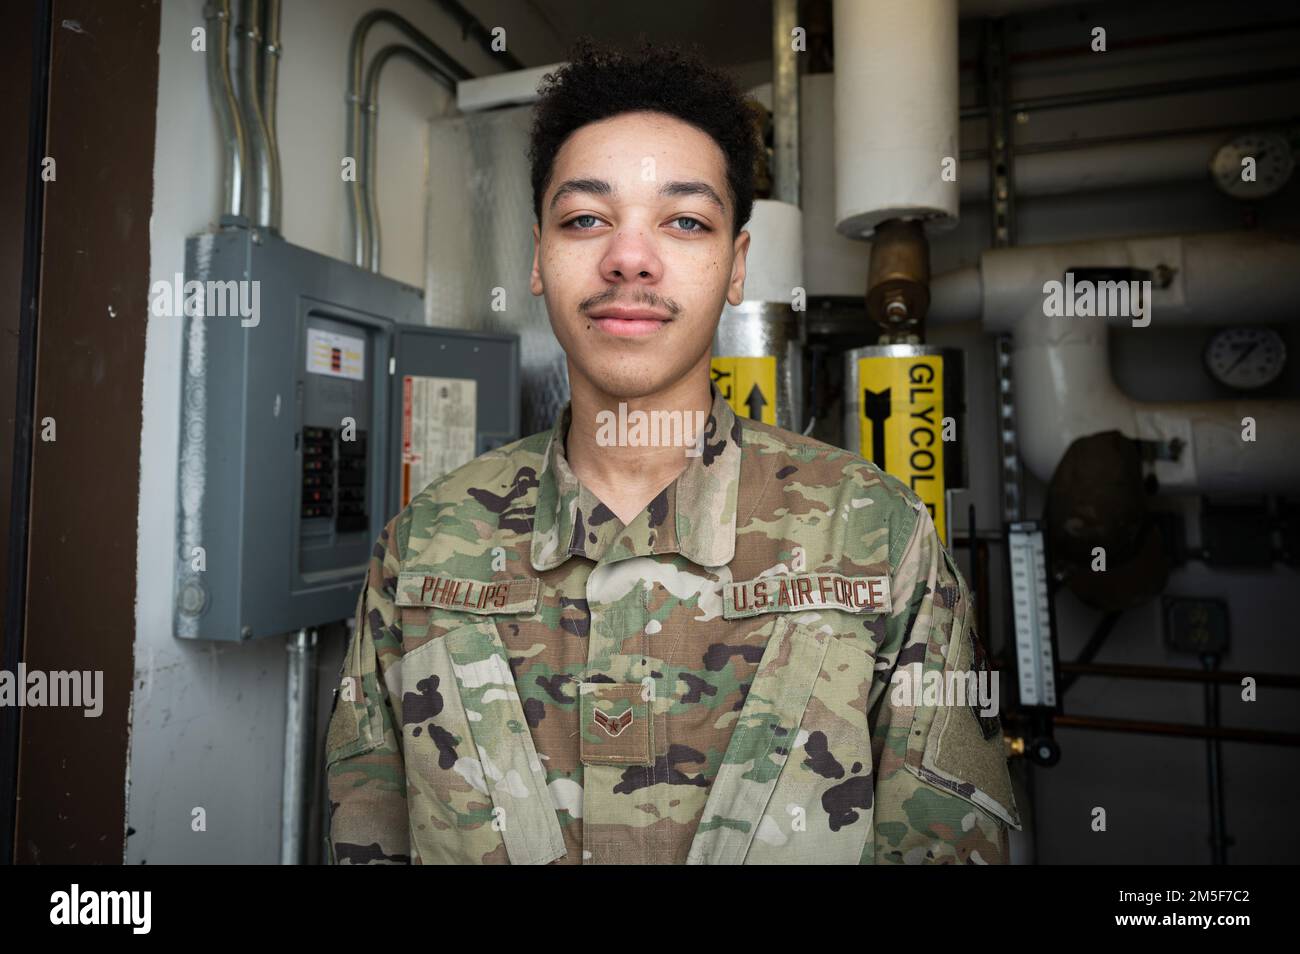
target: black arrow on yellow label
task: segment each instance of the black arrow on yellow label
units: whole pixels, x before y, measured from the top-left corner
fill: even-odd
[[[768,403],[757,383],[755,383],[745,400],[749,415],[751,419],[761,422],[763,418],[762,410]]]
[[[872,461],[882,470],[886,470],[885,451],[885,423],[891,412],[891,390],[887,388],[880,392],[875,392],[864,388],[863,405],[863,412],[866,418],[872,422]]]

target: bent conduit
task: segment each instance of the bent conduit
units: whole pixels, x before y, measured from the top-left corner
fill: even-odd
[[[433,79],[454,93],[457,81],[433,61],[417,50],[397,43],[380,49],[367,68],[364,88],[363,135],[363,150],[358,167],[364,171],[362,192],[364,217],[369,226],[369,270],[378,273],[380,269],[381,245],[381,228],[376,195],[378,108],[380,79],[384,68],[393,58],[401,58],[417,66]]]
[[[412,44],[441,70],[456,81],[473,78],[470,72],[406,19],[389,10],[377,9],[364,14],[354,27],[349,46],[349,78],[345,101],[347,109],[345,156],[354,159],[356,173],[348,183],[350,215],[353,233],[354,263],[369,270],[371,250],[371,223],[367,217],[365,183],[369,173],[365,166],[364,156],[358,156],[359,141],[365,130],[364,112],[368,104],[363,100],[364,45],[370,29],[378,23],[386,23],[401,32]]]
[[[259,78],[262,41],[260,0],[241,0],[239,19],[235,32],[239,42],[240,59],[236,79],[237,98],[249,144],[247,178],[249,186],[244,193],[244,215],[254,224],[266,226],[271,218],[273,181],[268,130],[262,107]]]
[[[282,47],[280,37],[281,0],[265,0],[262,12],[262,43],[259,61],[259,84],[258,93],[267,135],[267,159],[269,198],[266,219],[257,223],[279,233],[281,227],[282,203],[282,179],[278,146],[277,115],[278,68]]]
[[[203,9],[209,36],[213,38],[214,46],[205,56],[207,81],[210,95],[217,117],[223,144],[223,179],[222,218],[242,216],[244,184],[244,171],[247,166],[247,142],[230,77],[229,37],[231,27],[230,0],[211,0]]]

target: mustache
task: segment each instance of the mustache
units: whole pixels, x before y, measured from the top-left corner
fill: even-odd
[[[680,305],[672,299],[658,294],[652,291],[643,289],[634,293],[629,297],[625,299],[626,303],[656,307],[674,316],[678,315],[682,310]],[[586,313],[593,309],[619,300],[620,296],[618,288],[611,288],[582,300],[578,305],[578,311]]]

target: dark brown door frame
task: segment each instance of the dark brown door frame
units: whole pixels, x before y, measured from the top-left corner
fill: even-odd
[[[120,864],[124,859],[127,757],[134,654],[141,406],[149,278],[160,15],[158,1],[110,5],[92,0],[39,0],[16,18],[32,30],[5,30],[2,48],[28,67],[17,88],[30,94],[30,106],[9,114],[27,130],[24,175],[3,181],[5,209],[15,207],[14,189],[21,190],[28,211],[24,226],[21,289],[14,289],[10,271],[0,272],[0,289],[17,309],[18,340],[12,426],[13,480],[9,492],[3,665],[13,673],[20,659],[28,670],[102,672],[102,715],[91,719],[76,707],[0,708],[0,861]],[[53,181],[41,180],[47,156],[55,161]],[[55,440],[42,439],[46,419],[54,421]],[[11,147],[5,146],[4,162],[13,165]]]

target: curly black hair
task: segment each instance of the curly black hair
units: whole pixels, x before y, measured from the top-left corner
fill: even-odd
[[[632,53],[601,45],[587,36],[576,39],[567,64],[543,77],[534,113],[529,154],[535,214],[540,225],[542,198],[550,182],[555,156],[569,136],[580,127],[627,112],[656,110],[691,124],[712,137],[725,155],[729,190],[734,207],[733,237],[738,235],[751,216],[755,190],[754,170],[759,148],[758,134],[745,96],[727,73],[704,62],[696,53],[686,53],[674,46],[657,45],[643,40]]]

